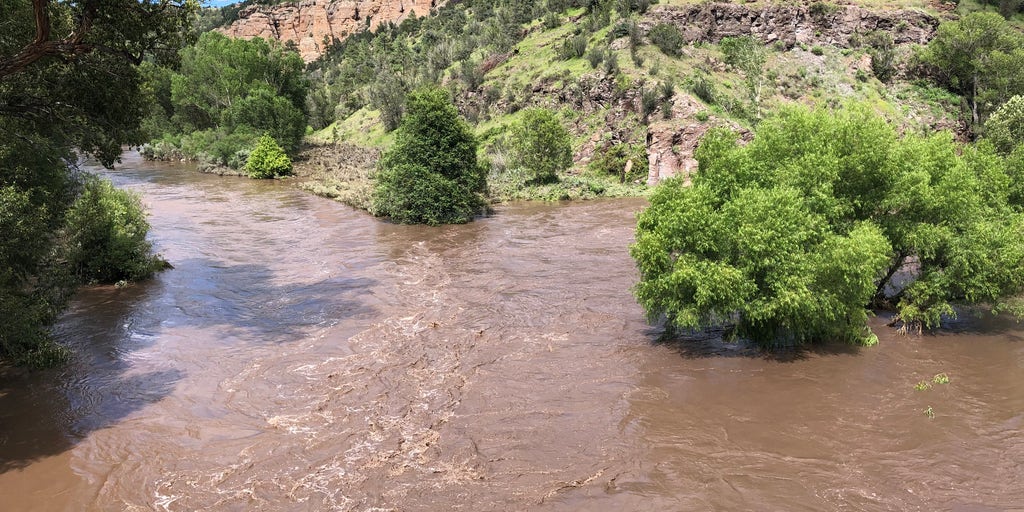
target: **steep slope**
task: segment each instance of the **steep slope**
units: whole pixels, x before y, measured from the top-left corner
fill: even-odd
[[[387,22],[399,23],[414,14],[420,16],[429,14],[431,10],[444,4],[447,0],[302,0],[297,2],[287,2],[271,6],[263,5],[253,5],[240,10],[237,21],[218,30],[231,37],[246,38],[260,37],[295,43],[305,61],[310,62],[319,57],[333,41],[343,39],[349,35],[365,30],[374,30],[381,24]]]

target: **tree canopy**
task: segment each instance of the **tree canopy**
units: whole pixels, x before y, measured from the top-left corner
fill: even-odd
[[[174,61],[196,5],[194,1],[116,0],[53,1],[44,0],[6,0],[0,4],[3,29],[0,33],[0,234],[0,357],[17,362],[43,364],[58,359],[62,351],[48,341],[46,326],[54,320],[79,277],[66,266],[75,253],[74,235],[85,233],[85,226],[67,213],[91,201],[97,212],[113,215],[108,236],[127,235],[114,243],[125,242],[120,253],[140,256],[140,261],[110,260],[119,266],[150,263],[147,244],[137,251],[130,244],[145,239],[140,211],[133,210],[131,198],[117,197],[104,186],[84,184],[81,175],[70,170],[77,158],[72,149],[95,157],[108,166],[116,160],[123,144],[139,144],[144,140],[139,121],[148,107],[148,99],[140,87],[142,80],[136,65],[147,58],[159,63]],[[89,197],[81,198],[83,190],[93,190]],[[110,209],[123,208],[124,216]]]
[[[181,50],[180,69],[176,71],[147,64],[142,68],[147,78],[146,90],[155,101],[146,121],[149,136],[156,139],[146,156],[172,157],[178,154],[222,166],[243,167],[245,155],[252,149],[260,135],[267,133],[288,153],[295,153],[308,126],[305,110],[308,82],[304,74],[304,63],[297,53],[277,43],[257,38],[249,40],[229,38],[216,32],[207,32],[193,45]]]
[[[665,315],[670,328],[701,328],[718,325],[735,326],[737,334],[765,343],[800,343],[825,339],[844,339],[870,343],[875,339],[864,324],[871,307],[892,308],[903,328],[937,327],[943,315],[955,315],[955,304],[988,304],[998,311],[1023,312],[1015,299],[1024,286],[1024,217],[1009,197],[1009,166],[988,143],[960,148],[947,133],[899,136],[885,121],[865,107],[853,106],[834,112],[791,106],[763,122],[748,146],[738,145],[736,133],[720,130],[710,132],[697,150],[699,169],[689,188],[679,180],[668,180],[651,196],[651,206],[638,216],[636,242],[630,249],[642,275],[634,293],[652,319]]]
[[[512,128],[510,137],[513,165],[522,169],[531,180],[538,182],[558,181],[557,173],[566,169],[572,165],[573,154],[570,134],[552,111],[542,108],[532,108],[524,111],[521,118]]]
[[[477,142],[471,128],[460,116],[445,90],[438,88],[425,88],[412,92],[407,99],[406,112],[397,131],[394,146],[383,155],[378,166],[376,187],[373,197],[373,210],[376,215],[387,216],[399,223],[450,224],[469,222],[482,206],[481,195],[486,187],[485,170],[477,161]]]
[[[1024,37],[999,14],[991,12],[970,13],[959,20],[941,23],[935,36],[921,55],[923,63],[933,66],[940,82],[954,92],[961,95],[968,101],[973,126],[981,123],[985,117],[1014,95],[1024,94]]]

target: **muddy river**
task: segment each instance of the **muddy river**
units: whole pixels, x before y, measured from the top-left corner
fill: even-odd
[[[1003,510],[1024,508],[1024,327],[1006,319],[969,317],[951,323],[939,335],[897,336],[876,318],[879,346],[865,349],[837,346],[771,358],[709,338],[680,343],[660,342],[629,293],[637,276],[627,250],[642,201],[618,200],[562,205],[512,205],[468,225],[435,228],[391,225],[287,185],[197,174],[182,167],[147,163],[130,154],[110,178],[141,193],[150,211],[154,247],[176,266],[147,284],[86,289],[79,293],[55,332],[76,354],[66,369],[30,374],[7,370],[0,377],[0,511],[247,511],[398,510],[402,511],[863,510]],[[914,385],[942,373],[950,382],[915,391]]]

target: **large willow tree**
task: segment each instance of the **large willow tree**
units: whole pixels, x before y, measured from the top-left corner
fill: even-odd
[[[95,157],[108,166],[119,156],[123,144],[140,144],[139,121],[148,107],[136,66],[147,58],[165,62],[175,58],[196,1],[144,0],[3,0],[0,9],[0,234],[0,359],[44,363],[58,352],[48,341],[45,328],[62,308],[67,293],[79,277],[67,262],[74,257],[68,250],[67,213],[89,182],[73,172],[74,150]]]
[[[876,339],[865,324],[870,308],[890,308],[903,327],[933,327],[958,304],[987,304],[998,310],[1022,311],[1016,298],[1024,289],[1024,217],[1009,199],[1009,166],[987,142],[977,146],[958,146],[948,133],[900,136],[882,118],[859,106],[834,112],[792,107],[761,123],[752,142],[742,147],[729,131],[710,132],[696,152],[700,167],[690,187],[675,179],[661,184],[651,198],[651,206],[639,215],[635,244],[630,249],[642,275],[634,293],[652,319],[665,315],[669,327],[689,329],[716,326],[736,327],[734,333],[767,344],[797,344],[816,340],[845,339],[869,344]]]

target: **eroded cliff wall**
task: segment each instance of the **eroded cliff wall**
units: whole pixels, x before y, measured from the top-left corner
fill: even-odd
[[[218,30],[231,37],[246,38],[258,37],[296,43],[300,53],[307,62],[314,60],[322,54],[331,41],[343,39],[349,35],[368,29],[372,30],[384,22],[399,23],[414,13],[418,16],[428,15],[432,9],[444,4],[447,0],[302,0],[270,6],[254,5],[241,10],[237,21]]]

